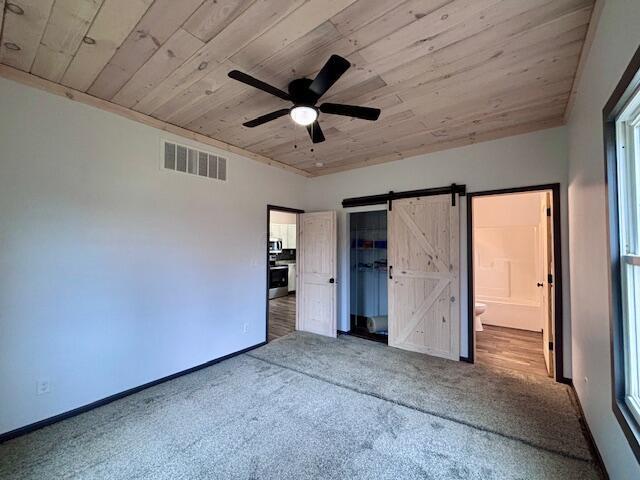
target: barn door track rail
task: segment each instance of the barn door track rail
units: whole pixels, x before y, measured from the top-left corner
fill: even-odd
[[[466,196],[466,185],[460,185],[453,183],[449,186],[398,192],[391,191],[387,193],[383,194],[360,197],[347,198],[342,201],[343,208],[347,208],[383,204],[388,203],[389,210],[392,210],[392,202],[399,199],[432,196],[436,195],[451,194],[452,207],[456,205],[456,195]]]

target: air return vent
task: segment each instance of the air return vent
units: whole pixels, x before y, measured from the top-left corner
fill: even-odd
[[[227,181],[227,159],[217,155],[173,142],[162,140],[162,165],[164,169],[187,173],[196,176]]]

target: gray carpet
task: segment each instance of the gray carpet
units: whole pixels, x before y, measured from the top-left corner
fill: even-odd
[[[587,461],[592,457],[582,432],[577,411],[574,407],[569,387],[538,376],[496,371],[490,367],[450,361],[392,348],[355,337],[343,336],[337,340],[299,332],[250,353],[249,355],[343,386],[400,404],[523,441],[532,445]]]
[[[333,340],[296,332],[261,348],[0,445],[0,478],[18,479],[280,479],[345,478],[390,479],[599,479],[565,386],[405,352],[348,336]]]

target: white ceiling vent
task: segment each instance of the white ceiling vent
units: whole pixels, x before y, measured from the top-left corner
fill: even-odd
[[[207,152],[166,140],[162,140],[162,160],[161,164],[164,169],[187,173],[196,176],[227,181],[227,159],[218,155]]]

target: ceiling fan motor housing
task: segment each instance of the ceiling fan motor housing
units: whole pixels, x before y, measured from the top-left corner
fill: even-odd
[[[318,96],[313,92],[309,88],[313,80],[306,78],[300,78],[290,82],[288,86],[288,91],[294,105],[307,106],[313,107],[318,100]]]

